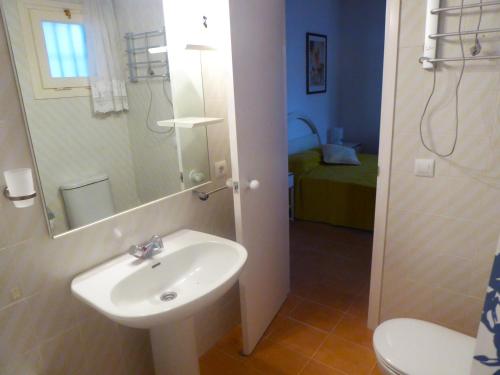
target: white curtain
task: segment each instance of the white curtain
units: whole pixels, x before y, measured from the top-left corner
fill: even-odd
[[[104,113],[117,112],[128,110],[128,104],[124,74],[122,68],[121,56],[123,55],[121,49],[122,43],[116,23],[115,15],[112,0],[84,0],[84,10],[85,16],[86,36],[88,48],[89,68],[89,77],[91,88],[94,113]]]

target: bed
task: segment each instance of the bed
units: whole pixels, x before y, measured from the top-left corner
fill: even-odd
[[[326,164],[322,162],[321,143],[317,129],[312,121],[304,115],[296,114],[289,114],[289,121],[304,127],[301,134],[289,141],[289,171],[294,174],[294,180],[295,219],[327,223],[335,225],[373,231],[375,205],[377,170],[377,155],[359,153],[358,157],[361,163],[359,166]]]

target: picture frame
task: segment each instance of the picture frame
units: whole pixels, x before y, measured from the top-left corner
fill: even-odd
[[[316,94],[325,93],[327,90],[327,36],[322,34],[312,33],[306,33],[306,80],[307,94]]]

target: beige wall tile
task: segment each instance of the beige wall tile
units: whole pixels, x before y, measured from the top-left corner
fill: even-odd
[[[41,348],[42,358],[42,375],[59,375],[76,374],[80,375],[84,374],[85,358],[85,353],[82,349],[83,345],[82,339],[78,328],[73,328],[46,342]]]
[[[96,374],[112,374],[121,375],[125,373],[124,359],[122,355],[122,351],[119,332],[117,324],[103,316],[95,314],[79,326],[85,360],[84,373],[89,375]]]
[[[39,341],[35,333],[35,323],[34,319],[35,315],[30,305],[25,301],[22,301],[0,310],[0,367],[8,367],[14,364],[18,366],[21,361],[25,358],[24,353],[35,348]]]
[[[122,350],[124,367],[126,375],[154,375],[153,361],[152,358],[153,355],[151,349],[149,335],[147,331],[143,330],[130,328],[123,326],[118,326],[119,333],[122,344],[121,346]]]
[[[500,232],[500,143],[500,64],[496,62],[467,62],[459,96],[459,134],[456,151],[451,157],[441,158],[432,154],[421,145],[419,137],[419,121],[432,84],[432,72],[424,71],[416,60],[422,53],[426,3],[418,0],[402,0],[396,104],[386,250],[384,265],[382,308],[382,319],[405,316],[428,319],[469,334],[475,334],[493,256]],[[454,138],[455,118],[455,90],[461,64],[440,64],[438,71],[436,91],[423,124],[423,137],[441,152],[449,150]],[[430,158],[436,160],[436,176],[432,178],[413,177],[413,165],[415,158]],[[456,40],[440,42],[439,55],[444,56],[460,56],[460,47]],[[452,31],[458,27],[458,15],[442,17],[440,30]],[[500,22],[499,12],[486,12],[481,27],[492,27]],[[465,11],[463,29],[476,27],[477,12]],[[498,46],[490,37],[481,40],[485,55],[496,50]],[[473,38],[464,38],[467,54],[472,43]],[[441,4],[458,4],[460,0],[449,0]]]
[[[17,375],[21,374],[26,375],[37,375],[41,374],[42,370],[41,358],[38,347],[23,354],[12,361],[6,367],[0,366],[0,373],[4,375]]]

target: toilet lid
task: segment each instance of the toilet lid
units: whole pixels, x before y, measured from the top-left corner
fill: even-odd
[[[475,339],[468,336],[432,323],[413,319],[394,319],[382,323],[375,331],[373,339],[374,349],[384,362],[397,372],[414,375],[469,375],[472,363],[475,344]]]

